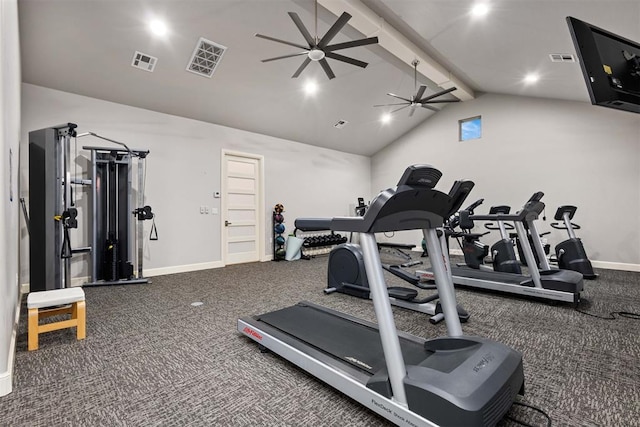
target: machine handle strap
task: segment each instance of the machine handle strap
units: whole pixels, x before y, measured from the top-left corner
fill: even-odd
[[[155,220],[155,215],[153,215],[152,220],[152,225],[149,239],[152,240],[158,240],[157,227],[156,229]]]

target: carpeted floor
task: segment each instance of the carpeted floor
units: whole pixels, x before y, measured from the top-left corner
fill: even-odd
[[[0,399],[0,426],[187,426],[385,426],[389,423],[275,355],[258,351],[257,345],[236,331],[236,319],[287,306],[306,299],[359,317],[374,321],[371,302],[343,295],[323,295],[327,257],[319,257],[309,261],[256,263],[153,278],[153,284],[86,288],[88,324],[86,341],[76,341],[73,329],[54,332],[41,336],[39,351],[27,352],[26,309],[23,305],[16,355],[14,392]],[[462,326],[466,334],[487,336],[523,352],[526,384],[525,402],[546,410],[556,426],[640,426],[640,321],[628,319],[604,320],[585,315],[565,306],[458,289],[458,299],[471,313],[470,322]],[[585,283],[583,309],[603,315],[613,311],[640,312],[640,273],[601,271],[599,280]],[[398,329],[427,338],[445,334],[445,325],[429,325],[426,315],[394,307]],[[544,418],[531,410],[513,407],[510,414],[534,426],[546,426]],[[202,306],[190,306],[195,301],[203,302]],[[398,279],[389,278],[390,283],[399,284]]]

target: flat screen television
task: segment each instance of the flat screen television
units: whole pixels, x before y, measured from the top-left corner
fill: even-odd
[[[566,17],[592,104],[633,112],[640,113],[640,44],[617,35],[572,17]]]

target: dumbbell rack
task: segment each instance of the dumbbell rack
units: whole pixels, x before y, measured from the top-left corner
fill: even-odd
[[[346,242],[348,239],[341,235],[328,230],[326,232],[318,231],[303,232],[303,231],[296,229],[294,231],[294,235],[304,240],[301,250],[302,252],[302,257],[306,259],[320,255],[328,254],[335,246]]]
[[[282,214],[284,208],[281,204],[277,204],[274,209],[272,213],[272,226],[273,258],[274,261],[280,261],[285,260],[285,250],[284,245],[285,239],[283,235],[285,228],[284,223],[284,217]],[[280,233],[275,229],[279,226],[283,227],[282,228]]]

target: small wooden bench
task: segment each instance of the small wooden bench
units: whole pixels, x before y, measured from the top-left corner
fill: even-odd
[[[38,350],[39,334],[67,328],[76,327],[76,334],[78,340],[84,339],[86,334],[86,322],[85,295],[83,289],[79,287],[67,288],[43,291],[29,293],[27,298],[28,316],[28,351]],[[49,316],[71,314],[71,319],[47,323],[40,325],[39,320]]]

